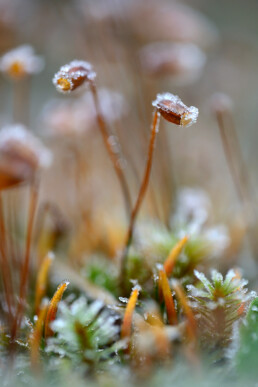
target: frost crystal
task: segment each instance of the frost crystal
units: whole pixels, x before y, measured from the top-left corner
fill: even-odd
[[[198,117],[199,112],[197,108],[193,106],[187,107],[178,96],[174,95],[170,93],[164,93],[162,94],[158,94],[156,100],[152,104],[160,113],[166,120],[180,126],[190,126],[196,122]]]
[[[96,74],[93,70],[92,66],[90,63],[83,61],[75,60],[65,65],[60,68],[60,69],[55,75],[53,79],[53,83],[58,91],[62,93],[69,93],[74,90],[83,85],[87,84],[87,82],[95,80]]]

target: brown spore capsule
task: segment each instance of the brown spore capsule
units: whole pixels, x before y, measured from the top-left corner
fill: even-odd
[[[96,74],[93,69],[90,63],[82,61],[75,60],[61,67],[59,71],[54,75],[53,82],[59,92],[68,93],[94,80],[96,76]]]
[[[161,94],[158,94],[156,100],[151,104],[156,108],[163,118],[170,122],[174,123],[175,125],[184,126],[190,126],[196,122],[198,117],[199,112],[197,108],[193,106],[187,107],[178,96],[174,95],[170,93],[165,93]]]

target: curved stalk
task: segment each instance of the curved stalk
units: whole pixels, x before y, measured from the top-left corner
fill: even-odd
[[[96,85],[93,80],[90,83],[90,87],[94,102],[97,116],[97,120],[100,131],[106,148],[113,165],[114,169],[119,181],[123,194],[125,205],[126,210],[128,217],[130,217],[131,209],[132,205],[131,204],[130,192],[123,170],[120,165],[119,157],[112,147],[109,140],[110,135],[106,126],[104,118],[102,114],[99,100]]]
[[[151,170],[155,145],[156,136],[158,132],[159,128],[159,123],[160,113],[155,109],[154,111],[151,130],[151,133],[148,150],[148,155],[146,163],[144,175],[142,181],[136,202],[131,213],[130,221],[127,233],[125,247],[122,255],[121,270],[121,276],[120,276],[122,287],[126,286],[125,285],[126,269],[127,258],[128,252],[132,239],[134,228],[136,218],[145,196],[147,189],[150,177]]]

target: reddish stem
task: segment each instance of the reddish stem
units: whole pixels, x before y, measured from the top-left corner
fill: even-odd
[[[31,186],[31,190],[28,219],[27,232],[25,251],[24,261],[21,274],[20,290],[19,295],[19,299],[16,314],[13,325],[12,330],[12,341],[15,339],[17,331],[19,328],[22,318],[23,311],[25,306],[25,302],[27,290],[28,277],[29,273],[30,254],[31,250],[31,245],[35,215],[38,198],[38,185],[36,181],[34,181]]]
[[[155,109],[153,116],[151,131],[150,141],[149,142],[148,155],[146,163],[144,175],[142,181],[136,202],[131,213],[130,221],[127,233],[126,241],[124,250],[122,255],[121,270],[121,282],[123,288],[125,286],[126,268],[127,258],[128,252],[132,239],[134,228],[135,221],[142,203],[144,199],[147,189],[150,177],[151,170],[156,137],[159,127],[159,123],[160,113]]]
[[[101,111],[101,110],[96,84],[92,81],[90,84],[91,91],[94,101],[99,129],[103,138],[104,143],[112,163],[120,184],[122,190],[125,203],[125,207],[129,218],[131,211],[131,201],[129,188],[122,168],[121,169],[120,163],[119,156],[114,149],[111,144],[109,140],[110,136],[109,132],[106,126],[105,120]]]
[[[2,276],[3,283],[7,306],[8,307],[9,319],[11,318],[12,313],[11,306],[12,308],[12,303],[11,299],[13,294],[11,274],[8,261],[7,262],[6,247],[6,231],[4,221],[3,206],[2,199],[2,195],[0,191],[0,234],[1,238],[0,245],[1,266]]]

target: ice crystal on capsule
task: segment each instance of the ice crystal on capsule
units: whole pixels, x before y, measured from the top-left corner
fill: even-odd
[[[193,106],[187,107],[178,96],[174,95],[170,93],[165,93],[161,94],[158,94],[156,100],[152,104],[166,120],[180,126],[190,126],[196,122],[198,117],[199,112],[197,108]]]
[[[44,60],[40,57],[35,55],[33,47],[29,45],[22,45],[10,51],[3,55],[0,61],[0,70],[8,76],[13,79],[18,80],[30,75],[38,73],[43,69],[44,65]]]
[[[13,186],[17,184],[29,181],[33,178],[38,169],[50,166],[52,158],[50,151],[45,148],[38,139],[29,132],[27,130],[23,125],[15,124],[17,125],[7,126],[0,131],[0,189],[5,189]]]
[[[60,70],[54,75],[53,82],[59,92],[68,93],[82,86],[95,79],[96,74],[93,70],[92,66],[90,63],[83,61],[75,60],[65,65],[60,68]]]

